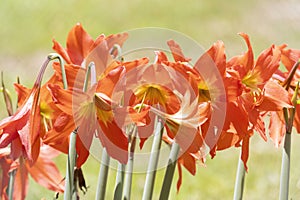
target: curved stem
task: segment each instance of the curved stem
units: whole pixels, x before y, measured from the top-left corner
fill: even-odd
[[[62,75],[63,87],[65,89],[69,88],[68,87],[66,74],[64,64],[63,58],[58,54],[56,53],[52,53],[48,55],[50,56],[48,57],[51,57],[51,60],[58,59],[59,61]]]

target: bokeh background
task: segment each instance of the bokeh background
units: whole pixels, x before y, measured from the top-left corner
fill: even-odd
[[[25,0],[0,0],[0,69],[4,74],[4,81],[16,100],[12,85],[19,76],[22,83],[31,87],[41,65],[48,53],[52,52],[52,37],[64,44],[69,30],[78,22],[95,38],[102,33],[107,35],[136,28],[151,27],[159,27],[172,29],[183,33],[191,37],[207,49],[217,40],[224,41],[228,58],[247,50],[243,40],[236,33],[243,32],[249,34],[256,56],[264,49],[273,44],[287,43],[291,48],[300,48],[300,2],[295,0],[261,0],[246,1],[234,0],[230,1],[214,0],[207,1],[203,0],[156,0],[148,1],[132,0],[122,1],[112,0],[108,1],[98,0],[61,0],[43,1]],[[199,165],[197,175],[193,177],[184,170],[183,186],[178,194],[176,190],[176,182],[173,183],[170,199],[232,199],[234,186],[237,162],[239,155],[239,149],[232,149],[220,152],[212,161],[209,157],[205,166]],[[249,171],[246,177],[244,199],[278,199],[281,158],[281,148],[276,149],[270,140],[266,143],[257,136],[253,136],[250,148]],[[300,135],[294,134],[292,138],[292,153],[290,195],[291,199],[300,199],[300,147]],[[91,157],[83,169],[89,189],[82,199],[94,199],[99,168],[99,164]],[[28,199],[52,199],[55,193],[45,190],[31,181]],[[144,182],[144,175],[139,174],[134,177],[132,199],[140,199],[142,194]],[[114,185],[114,171],[110,171],[108,187],[107,199],[112,199],[112,193]],[[158,174],[154,198],[157,200],[164,170],[160,170]],[[66,156],[61,156],[56,160],[63,174],[65,171]],[[0,98],[0,115],[2,119],[6,115],[3,100]],[[177,181],[177,171],[174,180]]]

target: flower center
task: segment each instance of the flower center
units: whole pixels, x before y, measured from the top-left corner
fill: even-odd
[[[256,90],[257,90],[258,86],[259,82],[260,84],[259,76],[256,74],[249,73],[242,79],[242,83],[251,89]]]
[[[202,102],[206,102],[211,100],[211,98],[209,90],[205,82],[201,81],[198,85],[198,89],[199,93],[198,101],[199,103]]]
[[[135,93],[138,101],[140,102],[144,101],[145,104],[152,105],[159,104],[164,107],[166,106],[167,100],[170,95],[170,91],[166,88],[162,86],[155,84],[147,84],[138,88]]]

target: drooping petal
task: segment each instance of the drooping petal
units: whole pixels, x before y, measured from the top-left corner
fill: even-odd
[[[253,135],[253,132],[250,131],[249,134],[248,134],[243,138],[242,145],[242,151],[241,160],[243,161],[244,165],[246,171],[248,171],[248,169],[247,162],[249,157],[249,153],[250,139],[251,135]]]
[[[232,132],[228,132],[222,131],[222,133],[220,135],[219,139],[217,143],[217,150],[223,150],[231,147],[236,145],[242,138],[237,134]]]
[[[267,82],[264,88],[265,90],[263,100],[261,104],[259,106],[259,110],[264,111],[280,111],[284,108],[291,108],[292,106],[291,99],[287,91],[280,85],[276,82],[271,80]]]
[[[13,198],[16,199],[25,199],[26,196],[28,191],[29,186],[28,181],[28,173],[25,162],[24,158],[20,157],[19,164],[16,172],[14,184],[14,191]]]
[[[59,170],[56,165],[51,159],[57,155],[57,153],[46,146],[42,146],[40,155],[35,164],[31,166],[27,164],[26,165],[28,171],[31,176],[37,183],[46,188],[53,191],[62,193],[64,191],[64,187],[63,178],[59,171]]]
[[[118,126],[115,121],[110,122],[105,124],[101,121],[99,121],[100,127],[101,125],[101,130],[103,130],[98,133],[98,136],[102,144],[106,149],[109,155],[113,158],[124,164],[126,164],[128,160],[128,138]]]
[[[285,123],[283,117],[283,113],[282,111],[276,112],[272,111],[274,112],[270,112],[270,118],[269,131],[270,137],[274,143],[277,148],[278,148],[282,141],[283,141],[284,135],[286,131]]]

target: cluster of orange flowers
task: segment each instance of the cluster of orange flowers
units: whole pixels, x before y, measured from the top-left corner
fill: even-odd
[[[65,49],[55,39],[53,48],[65,61],[63,72],[59,62],[52,62],[54,73],[46,83],[41,83],[45,67],[43,67],[32,89],[27,88],[19,83],[14,84],[18,97],[18,109],[14,114],[9,107],[9,99],[5,93],[10,116],[0,121],[0,196],[5,199],[9,178],[8,173],[17,168],[14,185],[16,199],[24,199],[28,188],[28,173],[40,184],[49,189],[59,192],[64,192],[63,179],[54,163],[51,159],[61,152],[68,154],[70,132],[76,130],[78,134],[76,142],[77,168],[81,167],[88,158],[93,138],[98,139],[111,157],[122,163],[127,163],[133,130],[125,127],[136,127],[141,149],[146,140],[153,134],[155,115],[163,122],[165,130],[163,140],[168,146],[175,142],[182,148],[177,162],[180,175],[177,187],[181,185],[181,169],[183,165],[191,174],[196,174],[196,162],[204,162],[207,151],[213,158],[217,151],[233,147],[242,147],[242,159],[246,168],[249,151],[249,141],[255,130],[265,140],[267,141],[266,128],[276,146],[280,145],[288,126],[294,126],[300,133],[300,112],[298,112],[297,99],[298,90],[297,83],[300,73],[297,69],[300,56],[300,50],[288,49],[286,45],[272,45],[264,51],[255,59],[248,35],[243,33],[240,34],[247,44],[248,50],[243,54],[227,59],[223,42],[218,40],[191,66],[189,58],[185,57],[179,45],[173,39],[167,42],[173,58],[168,58],[167,54],[161,51],[155,51],[155,60],[152,64],[147,57],[129,61],[113,59],[118,55],[116,45],[121,47],[128,37],[126,33],[107,36],[101,35],[94,40],[85,31],[79,23],[69,32]],[[214,121],[217,112],[224,114],[223,126],[215,126]],[[287,110],[289,115],[295,113],[295,120],[289,124],[285,121],[283,109]],[[211,67],[217,68],[218,76],[204,74]],[[269,128],[264,123],[265,116],[270,118]]]

